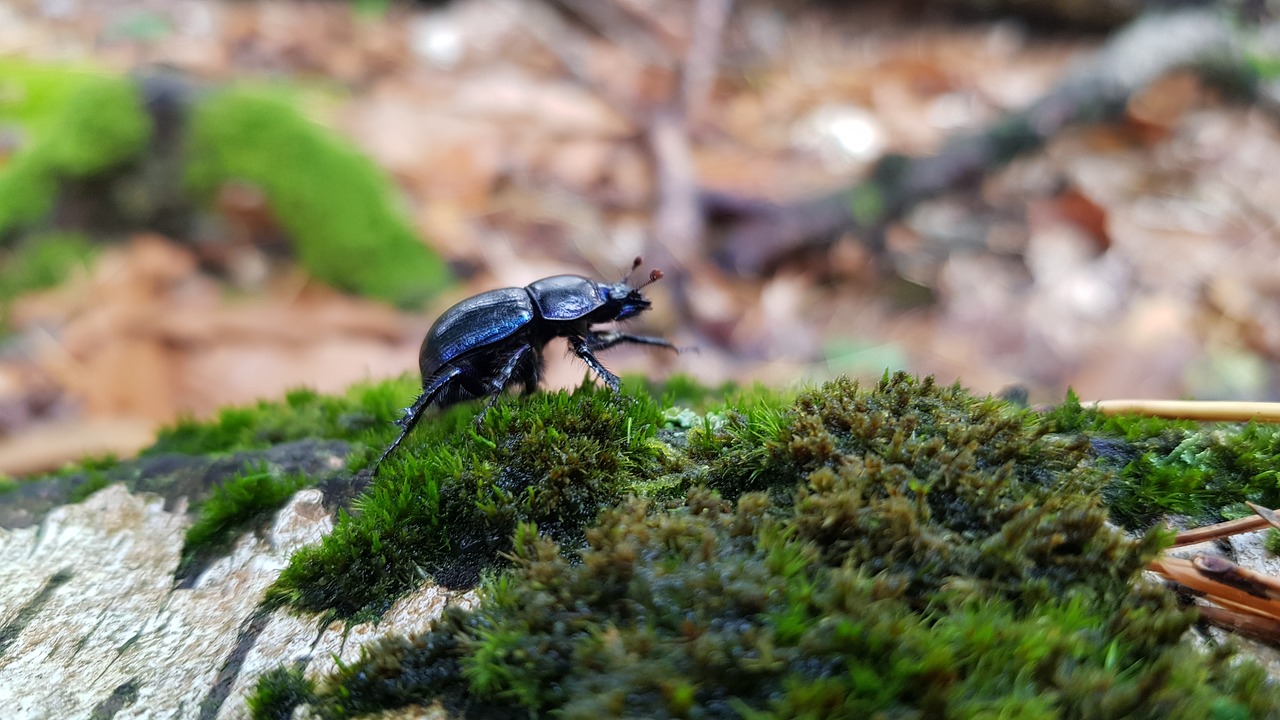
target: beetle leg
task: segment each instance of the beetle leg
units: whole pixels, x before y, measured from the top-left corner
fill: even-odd
[[[537,390],[541,379],[543,364],[543,360],[540,349],[534,346],[530,345],[533,355],[531,360],[524,368],[517,368],[517,373],[513,378],[513,382],[518,381],[523,384],[522,395],[531,395]]]
[[[484,408],[477,416],[475,420],[477,427],[481,425],[486,414],[496,401],[507,385],[523,357],[533,349],[530,345],[524,344],[514,352],[500,372],[498,378],[489,384],[490,396],[488,401]]]
[[[620,389],[620,379],[602,365],[593,353],[593,349],[587,340],[582,337],[572,336],[566,338],[574,352],[615,392]]]
[[[622,343],[627,343],[663,347],[680,353],[680,348],[663,338],[648,336],[643,336],[611,331],[609,332],[592,332],[585,337],[588,347],[593,350],[604,350]]]
[[[383,452],[372,467],[371,474],[375,474],[383,461],[394,451],[419,421],[426,409],[449,383],[461,374],[461,368],[451,365],[447,370],[434,376],[424,387],[423,391],[415,401],[411,407],[405,409],[405,415],[394,423],[403,428],[396,438]]]

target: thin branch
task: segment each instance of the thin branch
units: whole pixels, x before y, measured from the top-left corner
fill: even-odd
[[[1265,402],[1208,401],[1143,400],[1138,399],[1121,399],[1096,402],[1094,406],[1107,415],[1132,414],[1163,418],[1211,421],[1243,422],[1248,421],[1280,422],[1280,403]]]

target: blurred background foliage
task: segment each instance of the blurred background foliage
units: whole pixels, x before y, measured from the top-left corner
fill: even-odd
[[[167,76],[125,78],[69,68],[9,60],[0,70],[5,84],[0,120],[24,136],[22,145],[0,172],[0,241],[13,251],[12,265],[37,267],[44,275],[27,279],[27,287],[48,286],[57,280],[53,255],[65,255],[72,248],[59,233],[120,234],[149,230],[171,231],[178,240],[199,241],[192,231],[200,225],[203,213],[215,212],[218,193],[230,183],[248,183],[263,193],[266,209],[284,232],[303,269],[337,288],[408,306],[417,305],[449,284],[449,270],[413,235],[389,183],[372,162],[345,142],[305,119],[288,101],[289,89],[272,94],[268,89],[199,91]]]
[[[0,473],[47,468],[90,450],[136,450],[163,424],[308,386],[330,393],[361,380],[413,372],[418,343],[436,315],[466,295],[566,271],[614,280],[637,254],[667,273],[640,325],[700,351],[675,358],[621,349],[606,360],[620,371],[779,385],[902,368],[1037,402],[1057,401],[1071,385],[1086,399],[1126,394],[1264,399],[1280,396],[1280,294],[1275,275],[1278,47],[1273,3],[1260,0],[914,0],[905,3],[780,0],[502,0],[307,2],[69,2],[2,0],[0,4]],[[577,386],[584,368],[551,352],[547,388]]]

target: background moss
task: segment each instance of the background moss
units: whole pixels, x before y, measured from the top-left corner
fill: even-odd
[[[312,275],[339,288],[403,304],[413,305],[439,292],[450,283],[449,271],[442,261],[425,248],[405,222],[386,180],[373,163],[334,135],[301,116],[289,106],[264,92],[229,90],[208,95],[193,111],[187,181],[195,194],[210,198],[221,184],[232,179],[249,182],[263,191],[280,224],[291,235],[298,258]]]
[[[4,329],[10,303],[22,294],[55,286],[65,278],[73,268],[87,266],[97,252],[94,246],[85,236],[78,233],[52,233],[29,238],[10,250],[0,249],[0,332]]]
[[[1050,431],[1080,436],[1089,442],[1098,467],[1112,473],[1101,492],[1115,521],[1131,529],[1147,528],[1169,514],[1186,516],[1191,522],[1206,524],[1252,513],[1244,504],[1247,500],[1268,507],[1280,507],[1280,425],[1255,423],[1202,423],[1127,415],[1107,416],[1091,408],[1082,408],[1074,394],[1069,394],[1064,404],[1045,414],[1044,424]]]
[[[296,440],[313,439],[336,439],[359,442],[374,446],[391,441],[396,429],[392,422],[401,415],[400,407],[415,391],[419,381],[406,376],[399,379],[353,385],[343,396],[322,395],[308,388],[298,388],[288,392],[282,402],[260,401],[253,405],[224,408],[213,421],[182,420],[160,431],[154,444],[142,452],[144,456],[177,453],[200,455],[258,449]]]
[[[67,230],[54,215],[58,201],[71,182],[99,182],[88,195],[95,203],[111,205],[103,220],[93,213],[76,219],[87,238],[153,227],[169,234],[189,233],[198,223],[171,217],[174,212],[190,214],[194,205],[210,208],[221,185],[231,181],[250,183],[264,192],[274,218],[287,233],[300,263],[311,275],[341,289],[405,305],[417,305],[451,284],[449,268],[416,237],[397,204],[395,190],[375,165],[335,134],[307,120],[277,92],[232,89],[202,94],[160,83],[152,90],[185,106],[173,116],[184,119],[179,143],[159,142],[139,91],[139,81],[70,68],[0,60],[0,127],[12,131],[20,140],[19,150],[0,166],[0,246],[22,240],[33,249],[45,243],[47,231]],[[174,162],[184,168],[189,199],[163,179]],[[135,197],[138,193],[156,195],[150,199]],[[112,182],[125,189],[112,192]]]
[[[0,121],[15,129],[23,141],[18,151],[0,169],[0,243],[11,241],[19,230],[45,223],[45,216],[52,210],[62,181],[101,173],[136,159],[143,151],[152,128],[134,84],[129,79],[70,69],[44,67],[10,59],[0,64]]]

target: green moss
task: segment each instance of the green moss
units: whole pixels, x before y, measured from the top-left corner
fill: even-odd
[[[411,306],[437,293],[452,281],[446,265],[416,238],[393,201],[393,189],[373,163],[335,135],[307,120],[275,92],[231,90],[204,96],[191,108],[189,133],[185,143],[187,185],[195,195],[210,202],[227,181],[246,181],[262,189],[277,220],[290,235],[301,264],[316,277],[340,288]],[[68,180],[96,177],[143,161],[152,126],[132,79],[0,59],[0,122],[23,140],[17,152],[0,167],[0,243],[50,225],[49,215]]]
[[[1074,391],[1068,390],[1067,396],[1062,404],[1044,413],[1044,423],[1054,433],[1089,433],[1097,436],[1120,439],[1130,442],[1157,443],[1171,447],[1181,441],[1187,433],[1197,431],[1201,426],[1194,421],[1165,419],[1131,414],[1108,415],[1092,407],[1083,407]]]
[[[67,499],[67,503],[79,503],[98,491],[107,487],[118,480],[111,478],[108,473],[119,465],[119,459],[113,454],[108,454],[103,456],[82,458],[79,462],[70,464],[55,473],[56,476],[69,477],[74,481],[77,476],[83,476],[82,480],[71,489]]]
[[[1201,423],[1129,415],[1107,416],[1091,408],[1082,408],[1073,394],[1064,403],[1045,415],[1045,426],[1055,433],[1077,434],[1088,439],[1101,467],[1115,472],[1114,477],[1101,491],[1114,519],[1129,528],[1145,528],[1169,513],[1187,516],[1195,522],[1208,523],[1249,512],[1243,503],[1248,500],[1271,508],[1280,504],[1280,426],[1272,424]]]
[[[390,441],[396,429],[392,422],[401,415],[400,406],[404,397],[411,396],[418,383],[407,376],[398,380],[358,384],[339,396],[321,395],[310,389],[300,388],[288,392],[283,402],[260,401],[254,405],[222,409],[215,421],[208,422],[186,419],[160,431],[155,444],[143,451],[144,456],[171,453],[200,455],[266,448],[280,443],[306,439],[340,439],[377,447]],[[367,452],[360,461],[365,462]]]
[[[378,617],[398,596],[420,585],[428,575],[447,585],[470,585],[509,550],[511,534],[520,522],[535,522],[550,536],[571,547],[581,542],[582,533],[602,509],[613,505],[658,475],[662,448],[654,439],[660,420],[657,405],[647,396],[619,394],[585,385],[573,393],[541,393],[524,400],[498,401],[478,429],[473,422],[475,404],[466,404],[422,423],[397,454],[384,464],[373,486],[357,502],[354,513],[341,515],[333,532],[319,545],[301,550],[267,595],[274,602],[289,602],[294,608],[346,618]],[[379,448],[371,447],[362,461],[370,460]]]
[[[51,119],[59,116],[69,99],[82,87],[99,79],[102,75],[81,67],[35,63],[15,57],[0,58],[0,121],[20,129],[33,140],[37,140],[52,126]]]
[[[92,471],[87,473],[86,478],[72,489],[68,498],[68,503],[78,503],[83,501],[93,494],[109,486],[112,482],[106,475],[100,472]]]
[[[0,122],[16,125],[26,141],[0,170],[0,241],[12,236],[18,231],[38,224],[53,207],[62,180],[87,177],[129,162],[143,150],[150,133],[150,122],[133,85],[127,78],[106,76],[69,69],[42,67],[6,60],[0,67]]]
[[[246,701],[253,720],[288,720],[298,705],[312,700],[314,696],[314,684],[305,677],[301,666],[275,668],[263,674],[258,680],[254,690]]]
[[[592,389],[500,403],[479,432],[471,430],[469,413],[452,412],[426,425],[362,505],[322,546],[299,554],[271,593],[302,608],[349,617],[382,609],[393,597],[483,547],[481,568],[505,552],[514,565],[487,572],[478,608],[452,610],[427,634],[385,639],[320,684],[310,701],[320,717],[346,717],[433,701],[468,717],[994,717],[1265,717],[1280,711],[1280,696],[1258,667],[1236,662],[1224,648],[1196,651],[1182,641],[1194,618],[1168,591],[1141,582],[1141,569],[1169,539],[1157,531],[1132,539],[1109,526],[1097,492],[1109,482],[1081,437],[1055,432],[1057,421],[899,373],[866,390],[840,379],[782,406],[772,397],[690,428],[683,450],[655,451],[648,426],[659,423],[658,406]],[[660,500],[622,500],[659,466],[720,487],[726,497],[697,487],[675,506]],[[623,459],[605,459],[609,446],[623,448]]]
[[[209,496],[195,501],[190,509],[195,515],[195,520],[186,533],[177,575],[182,577],[211,558],[225,554],[240,535],[265,523],[300,489],[310,484],[310,479],[302,475],[276,477],[265,467],[244,470],[213,489]]]
[[[1264,541],[1264,546],[1268,552],[1274,555],[1280,555],[1280,531],[1275,528],[1270,528],[1266,534]]]
[[[877,572],[856,561],[829,562],[829,549],[800,537],[798,504],[788,513],[765,494],[743,494],[735,509],[706,491],[694,491],[681,509],[656,514],[639,501],[608,512],[587,536],[589,545],[575,562],[530,524],[515,533],[513,570],[487,583],[481,603],[474,611],[450,610],[432,632],[381,641],[318,686],[313,708],[321,717],[342,718],[433,700],[470,717],[652,718],[1071,717],[1190,718],[1268,716],[1280,709],[1280,697],[1257,666],[1233,664],[1223,652],[1198,653],[1180,642],[1193,620],[1164,589],[1135,583],[1137,571],[1121,570],[1128,590],[1120,594],[1082,574],[1059,595],[1034,604],[973,593],[973,576],[954,577],[949,588],[916,597],[893,564]],[[1130,540],[1135,555],[1149,552]]]
[[[297,255],[310,273],[336,287],[403,304],[415,304],[439,292],[451,282],[447,267],[418,240],[390,199],[393,195],[387,181],[372,162],[280,100],[264,92],[234,90],[212,94],[194,109],[187,180],[197,195],[209,197],[227,180],[248,181],[263,190],[278,220],[293,239]]]

